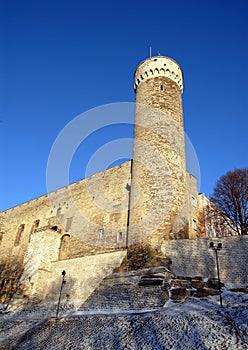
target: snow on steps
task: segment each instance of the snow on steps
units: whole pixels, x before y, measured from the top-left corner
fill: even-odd
[[[167,281],[172,277],[171,273],[164,267],[158,267],[156,268],[146,269],[122,273],[113,274],[105,278],[99,286],[79,309],[80,311],[101,310],[120,310],[155,309],[163,306],[169,297]]]

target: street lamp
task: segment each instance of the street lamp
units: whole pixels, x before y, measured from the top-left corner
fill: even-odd
[[[57,308],[56,314],[56,318],[58,318],[59,309],[61,298],[63,286],[66,282],[64,278],[65,278],[66,272],[64,269],[62,272],[62,281],[60,291],[58,303]]]
[[[214,244],[214,242],[210,242],[209,247],[211,249],[215,251],[216,259],[217,270],[218,282],[219,293],[220,303],[220,307],[223,307],[222,301],[221,286],[220,281],[219,266],[218,255],[218,251],[222,249],[222,243],[218,243],[216,247]]]

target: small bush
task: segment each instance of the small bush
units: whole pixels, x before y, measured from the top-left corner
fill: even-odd
[[[0,303],[7,304],[10,299],[12,296],[17,290],[19,281],[23,272],[23,264],[19,261],[14,259],[7,262],[4,262],[0,263]]]
[[[125,271],[129,271],[161,266],[169,267],[171,263],[170,258],[164,257],[163,253],[158,249],[153,247],[146,243],[139,243],[130,246],[127,251],[127,255],[122,264],[118,269],[118,272]]]

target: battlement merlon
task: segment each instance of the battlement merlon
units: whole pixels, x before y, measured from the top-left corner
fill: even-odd
[[[134,74],[134,88],[135,92],[140,83],[145,80],[158,76],[167,77],[175,82],[179,87],[182,94],[183,90],[183,74],[181,69],[178,63],[172,59],[168,57],[164,56],[153,56],[141,62],[137,68]]]

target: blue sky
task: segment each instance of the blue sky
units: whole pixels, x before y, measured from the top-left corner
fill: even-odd
[[[199,160],[201,175],[201,191],[209,195],[219,177],[234,168],[247,167],[248,67],[248,2],[239,0],[211,1],[120,1],[95,1],[87,2],[76,0],[2,1],[0,3],[0,40],[1,46],[0,69],[0,136],[1,158],[0,191],[0,210],[4,210],[46,193],[46,167],[50,150],[57,136],[64,126],[81,113],[95,107],[110,103],[135,101],[133,86],[133,74],[137,65],[148,56],[150,45],[154,56],[158,53],[174,58],[181,66],[184,73],[184,91],[183,95],[185,130],[193,144]],[[80,146],[73,160],[69,180],[75,181],[81,178],[89,149]],[[99,137],[102,141],[131,134],[129,127],[120,130],[109,130],[109,135]]]

